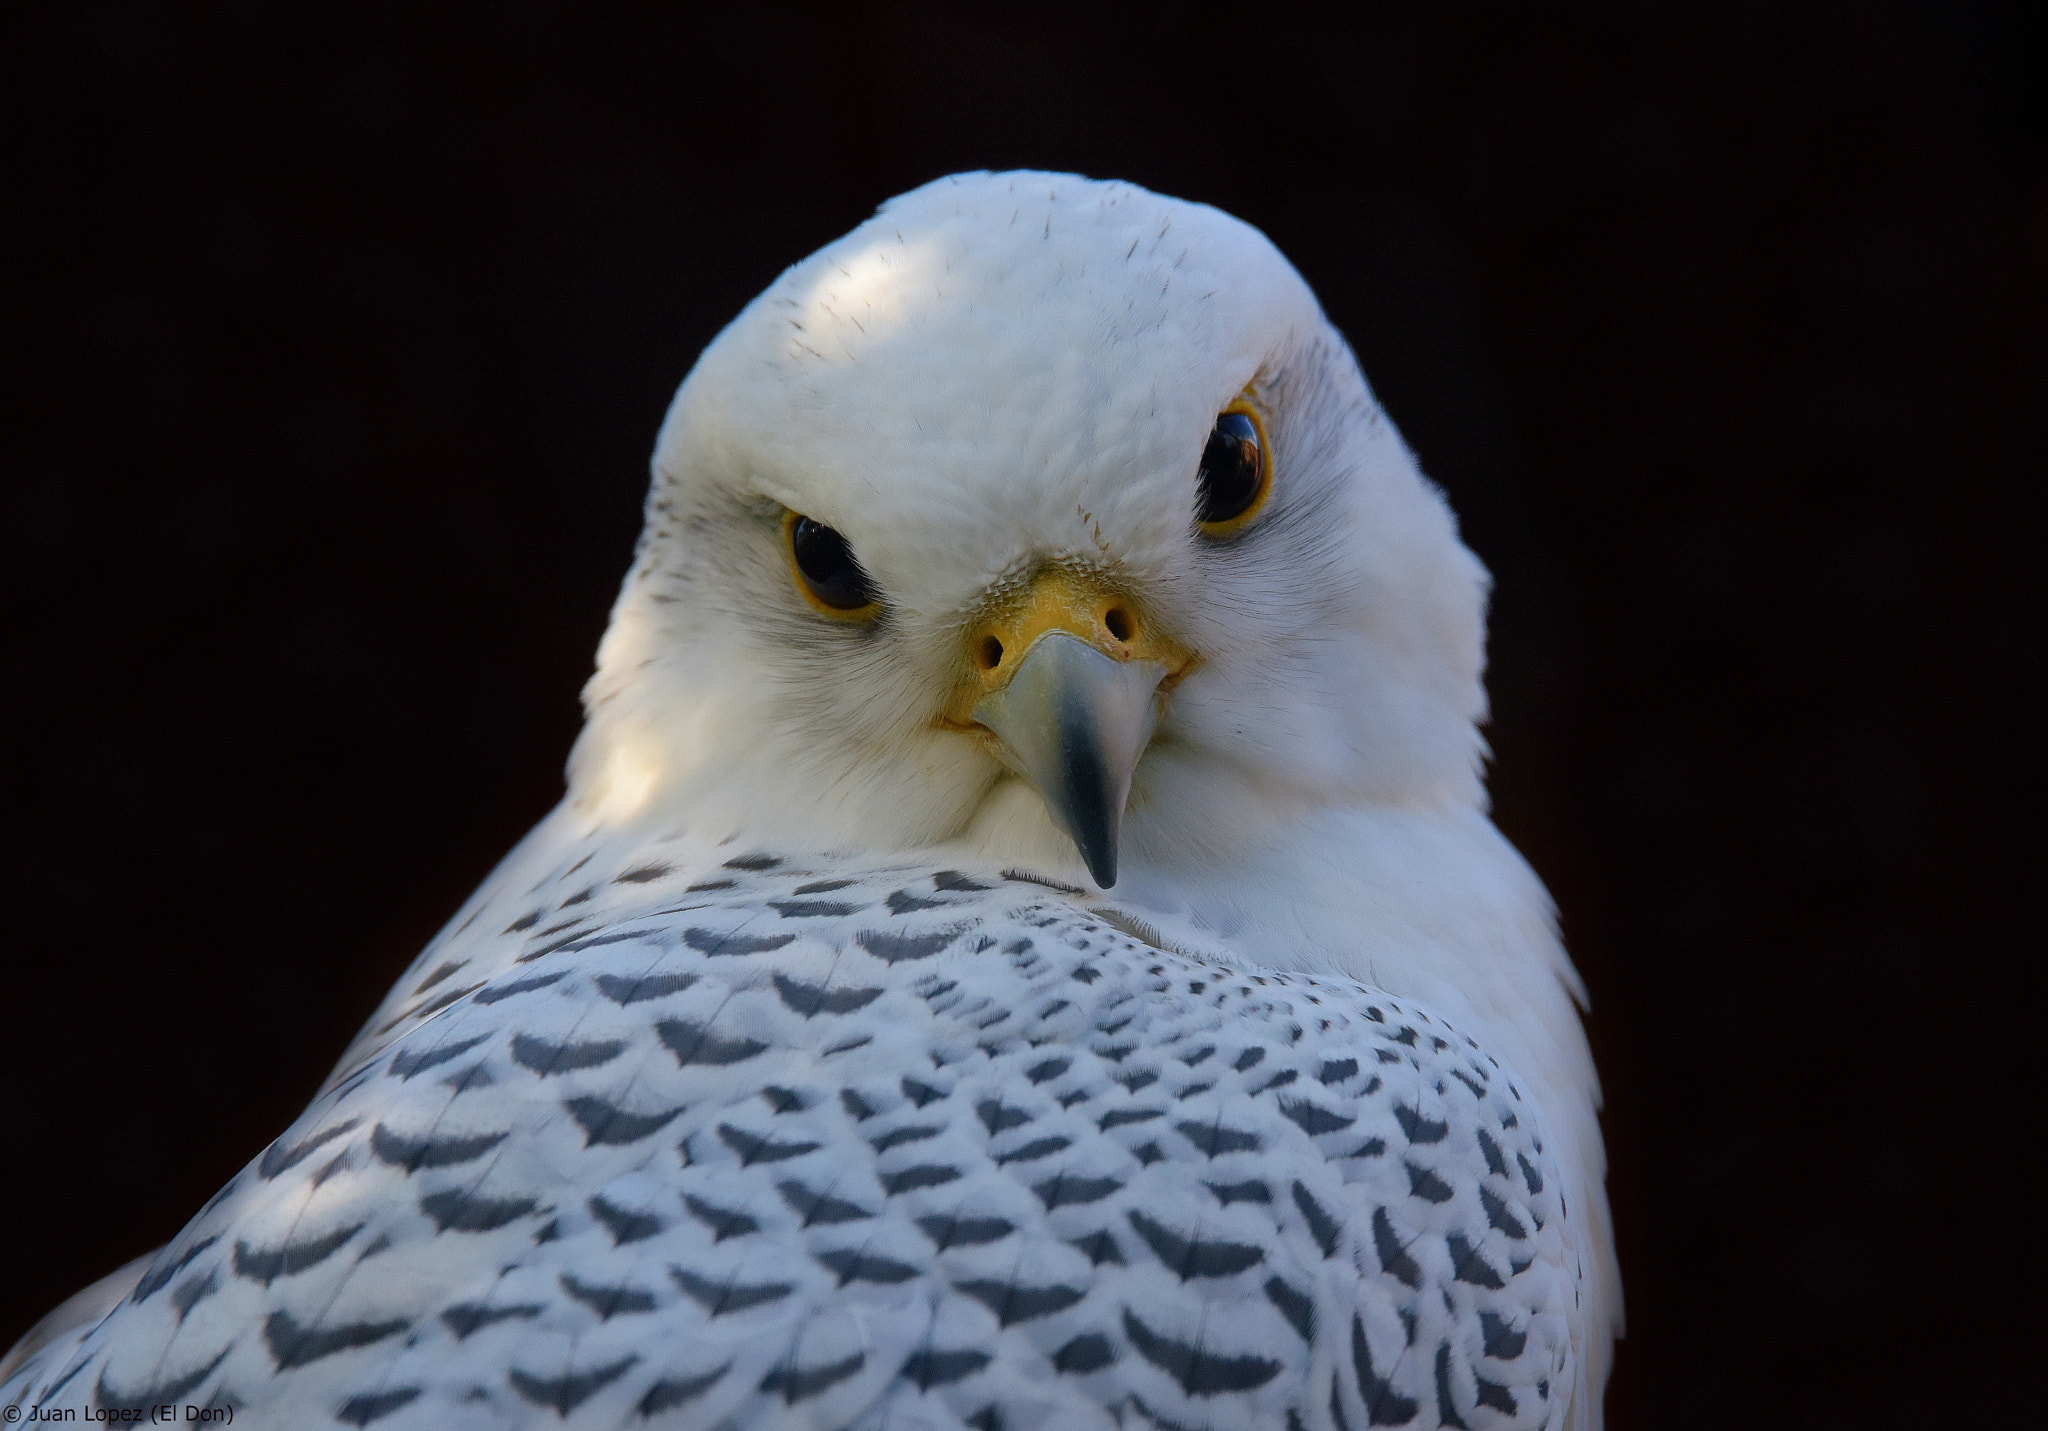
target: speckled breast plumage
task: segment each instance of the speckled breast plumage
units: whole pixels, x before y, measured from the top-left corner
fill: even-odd
[[[794,865],[759,853],[697,867],[641,857],[593,880],[590,866],[487,902],[422,957],[393,1016],[367,1035],[302,1118],[201,1211],[105,1322],[42,1350],[0,1395],[24,1404],[230,1405],[248,1426],[833,1428],[1554,1427],[1570,1401],[1579,1256],[1531,1108],[1486,1051],[1422,1009],[1347,981],[1238,970],[1141,943],[1060,890],[1012,873]]]

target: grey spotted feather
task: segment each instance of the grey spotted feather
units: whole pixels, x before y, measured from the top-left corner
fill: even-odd
[[[1234,969],[1143,944],[1045,885],[981,871],[791,870],[765,854],[716,867],[620,870],[563,913],[553,906],[592,886],[590,867],[532,892],[537,918],[485,929],[491,905],[424,955],[387,1020],[303,1115],[157,1256],[126,1301],[83,1336],[45,1348],[4,1391],[12,1403],[49,1403],[71,1387],[97,1408],[230,1405],[254,1425],[880,1428],[1554,1426],[1571,1392],[1565,1221],[1537,1122],[1511,1075],[1469,1038],[1415,1006],[1346,981]]]

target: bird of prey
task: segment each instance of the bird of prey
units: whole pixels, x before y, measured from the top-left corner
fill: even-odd
[[[0,1366],[0,1402],[19,1407],[226,1417],[257,1427],[501,1428],[534,1426],[939,1431],[1144,1427],[1263,1431],[1596,1426],[1620,1304],[1581,991],[1540,882],[1488,820],[1482,780],[1485,574],[1303,281],[1258,231],[1214,209],[1071,175],[964,174],[919,188],[782,276],[709,345],[658,435],[644,533],[603,641],[563,802],[504,861],[397,984],[303,1114],[160,1249],[55,1312]]]

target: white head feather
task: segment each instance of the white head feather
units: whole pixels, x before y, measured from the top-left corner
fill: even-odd
[[[658,443],[647,530],[587,695],[592,720],[572,763],[572,797],[589,809],[786,843],[915,849],[957,837],[982,814],[1004,772],[984,751],[931,721],[953,685],[965,620],[991,589],[1051,557],[1114,569],[1203,661],[1169,703],[1135,786],[1124,836],[1130,859],[1224,861],[1304,809],[1321,805],[1478,806],[1485,577],[1299,276],[1260,233],[1215,209],[1064,175],[1015,174],[948,178],[891,202],[865,225],[788,271],[713,342],[677,396]],[[1267,405],[1276,476],[1270,504],[1250,531],[1221,545],[1195,533],[1196,468],[1217,412],[1253,384]],[[856,629],[819,620],[790,579],[780,519],[786,507],[843,532],[887,607],[876,626]],[[1059,847],[1030,799],[1013,800],[983,842],[1022,859]]]

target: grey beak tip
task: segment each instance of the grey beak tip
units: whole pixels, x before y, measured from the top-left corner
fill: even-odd
[[[1117,881],[1116,850],[1113,843],[1103,848],[1081,850],[1091,875],[1099,886],[1104,889],[1113,888]]]

